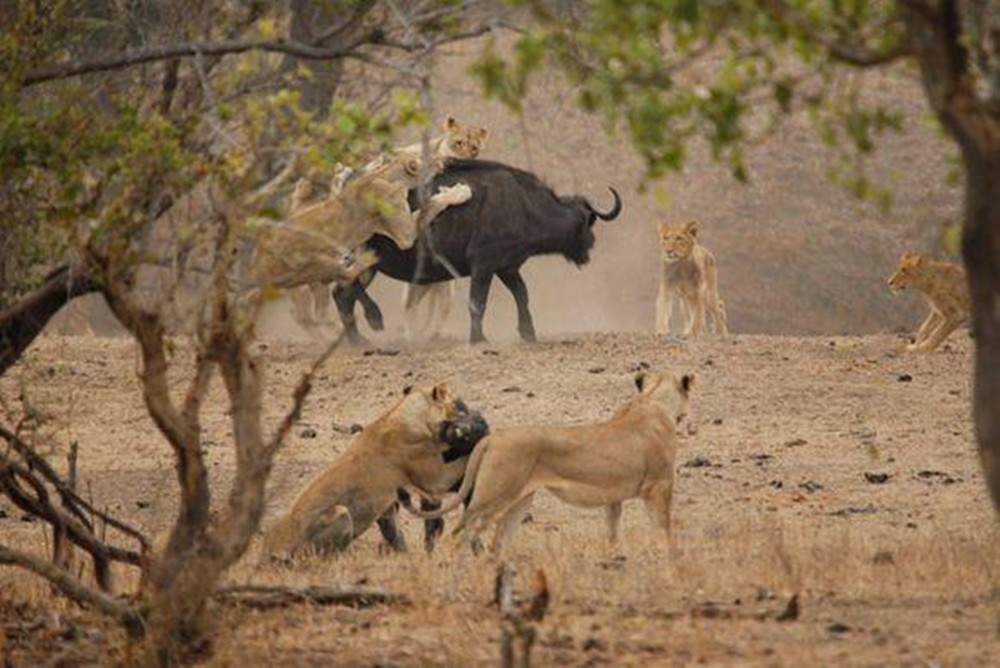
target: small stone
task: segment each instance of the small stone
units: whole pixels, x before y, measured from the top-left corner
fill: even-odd
[[[708,458],[701,456],[696,456],[683,464],[684,467],[689,468],[698,468],[707,467],[711,466],[711,462]]]
[[[315,439],[318,435],[316,430],[311,427],[306,427],[299,434],[301,438],[306,439]]]
[[[866,481],[872,484],[883,484],[889,480],[891,474],[885,473],[876,473],[866,472],[863,474]]]
[[[601,366],[595,366],[588,369],[588,372],[592,374],[598,374],[603,373],[606,369],[605,367]]]
[[[876,552],[873,558],[873,563],[877,565],[883,565],[894,564],[895,562],[893,554],[889,551],[884,550]]]
[[[897,376],[897,382],[910,382],[913,380],[913,376],[908,373],[904,373]]]

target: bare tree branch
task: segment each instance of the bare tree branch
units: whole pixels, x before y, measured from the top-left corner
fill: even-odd
[[[198,53],[215,56],[242,53],[254,50],[283,53],[307,60],[327,60],[345,57],[363,44],[378,44],[381,40],[381,31],[372,29],[345,46],[325,48],[283,38],[269,39],[236,39],[213,42],[197,42],[149,47],[89,60],[69,62],[41,67],[27,73],[20,83],[26,87],[50,81],[94,73],[120,69],[146,63],[183,57],[195,57]]]
[[[379,587],[361,586],[336,587],[310,586],[301,588],[257,585],[240,585],[220,588],[215,595],[216,601],[262,609],[287,606],[305,602],[321,605],[348,605],[356,607],[366,607],[378,604],[406,604],[410,600],[403,595],[390,593]]]
[[[11,548],[0,546],[0,564],[20,566],[46,579],[74,601],[96,608],[120,622],[127,630],[132,637],[140,637],[145,633],[144,621],[138,610],[121,600],[87,586],[81,582],[68,571],[50,562]]]
[[[92,531],[92,526],[82,511],[98,518],[106,524],[139,542],[143,550],[149,549],[149,539],[138,530],[98,509],[77,494],[61,478],[45,459],[36,453],[31,447],[15,434],[0,425],[0,437],[9,443],[19,455],[25,459],[31,469],[40,472],[58,492],[62,500],[74,513],[86,527]]]
[[[473,29],[443,37],[423,45],[389,40],[380,27],[374,27],[363,31],[343,45],[326,47],[285,38],[263,39],[232,39],[213,42],[200,41],[128,50],[122,53],[81,61],[74,61],[40,67],[30,71],[22,78],[21,85],[27,87],[51,81],[89,74],[126,68],[146,63],[200,55],[217,56],[257,51],[282,53],[305,60],[331,60],[350,57],[361,47],[367,45],[380,45],[410,52],[476,37],[492,29],[491,25],[480,25]],[[324,34],[322,41],[328,40],[331,36]]]

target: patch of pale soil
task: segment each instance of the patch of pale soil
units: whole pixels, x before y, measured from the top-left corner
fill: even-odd
[[[274,467],[268,521],[349,442],[349,425],[367,423],[391,405],[406,384],[446,380],[496,428],[514,424],[594,421],[606,418],[635,391],[631,379],[640,367],[697,374],[692,416],[680,444],[671,543],[652,533],[639,505],[626,504],[623,544],[613,553],[603,544],[603,513],[572,508],[542,494],[508,550],[526,585],[533,568],[544,568],[554,596],[535,651],[538,665],[737,663],[836,665],[917,664],[984,665],[1000,654],[997,592],[1000,555],[996,523],[983,491],[970,422],[971,341],[961,332],[932,355],[905,355],[901,336],[815,337],[734,336],[727,340],[671,345],[650,334],[608,334],[476,347],[454,342],[434,346],[338,351],[323,368],[302,418]],[[491,606],[493,567],[487,558],[470,559],[454,601],[444,595],[452,579],[452,554],[445,548],[428,557],[419,551],[421,526],[408,517],[403,523],[413,550],[403,555],[380,556],[377,532],[368,532],[341,558],[307,563],[292,571],[261,567],[254,552],[232,572],[232,580],[294,584],[366,581],[410,596],[411,605],[358,610],[299,606],[280,612],[227,611],[219,616],[218,665],[250,664],[293,665],[497,665],[500,616]],[[46,336],[0,382],[0,399],[7,415],[22,411],[21,396],[45,421],[34,436],[60,468],[71,441],[80,444],[80,484],[90,498],[153,534],[165,529],[177,505],[171,454],[145,413],[135,376],[135,349],[129,340]],[[114,628],[52,596],[46,587],[19,571],[1,568],[0,623],[14,664],[123,660],[125,643]],[[259,345],[267,364],[266,418],[271,429],[290,404],[290,390],[320,348],[317,344],[264,341]],[[217,382],[204,418],[204,441],[217,503],[222,503],[234,469],[230,426]],[[40,523],[25,522],[9,502],[1,501],[0,541],[42,552],[46,545]],[[179,340],[173,388],[182,397],[192,352]],[[799,594],[799,618],[777,621],[792,595]]]

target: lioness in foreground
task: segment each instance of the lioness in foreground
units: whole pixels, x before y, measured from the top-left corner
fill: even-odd
[[[697,221],[693,221],[683,224],[673,224],[661,222],[658,227],[662,264],[659,292],[656,307],[656,333],[669,334],[674,299],[679,299],[684,310],[685,322],[682,335],[697,339],[706,329],[706,313],[711,316],[715,333],[724,336],[728,334],[727,319],[724,304],[718,296],[716,260],[709,250],[697,243]]]
[[[546,489],[567,503],[587,507],[607,506],[608,541],[616,543],[623,500],[641,497],[653,521],[668,534],[677,443],[675,427],[686,414],[694,377],[639,373],[634,380],[641,393],[623,406],[607,422],[585,425],[512,427],[493,431],[474,448],[459,494],[434,513],[416,513],[424,518],[437,517],[457,507],[472,492],[472,499],[452,533],[472,546],[489,522],[499,521],[492,547],[496,553],[514,531],[537,490]]]
[[[917,330],[914,341],[906,346],[908,351],[930,352],[943,342],[948,335],[969,319],[970,311],[970,299],[965,270],[959,265],[948,262],[930,260],[923,254],[902,253],[897,270],[887,280],[892,291],[898,293],[908,288],[919,290],[927,300],[931,311]]]
[[[311,551],[322,555],[342,551],[377,520],[388,542],[397,549],[404,549],[401,536],[396,531],[392,513],[399,488],[413,488],[424,494],[440,494],[446,492],[465,470],[465,458],[447,465],[441,455],[450,448],[440,437],[448,432],[450,424],[468,413],[461,401],[452,397],[446,386],[438,385],[431,388],[413,388],[390,410],[365,428],[327,470],[311,482],[294,503],[289,512],[277,520],[265,533],[264,552],[272,557],[293,556]]]

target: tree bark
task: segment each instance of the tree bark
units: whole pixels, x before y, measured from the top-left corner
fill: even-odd
[[[983,472],[995,509],[1000,513],[1000,207],[997,197],[1000,192],[1000,155],[996,150],[986,153],[965,149],[963,153],[966,171],[966,213],[963,234],[963,255],[968,273],[972,302],[972,320],[976,349],[974,372],[974,389],[973,410],[975,430]]]
[[[90,268],[77,264],[68,264],[60,267],[51,274],[42,286],[27,295],[0,313],[0,375],[19,360],[23,352],[40,333],[48,322],[63,306],[76,297],[98,290],[98,284],[94,281]]]
[[[975,345],[973,412],[976,438],[985,480],[995,509],[1000,514],[1000,198],[1000,114],[990,92],[978,87],[960,12],[964,8],[955,0],[930,3],[908,0],[900,4],[909,39],[920,66],[924,89],[932,108],[945,129],[959,144],[965,170],[965,207],[963,231],[963,257],[968,275],[972,306],[972,323]],[[978,72],[981,77],[995,76],[993,72]]]

